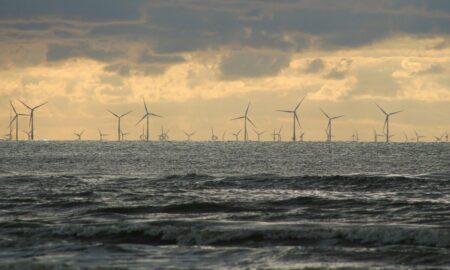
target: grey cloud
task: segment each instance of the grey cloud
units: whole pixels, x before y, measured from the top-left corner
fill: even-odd
[[[233,53],[229,56],[222,60],[220,67],[222,78],[227,79],[235,79],[253,77],[258,77],[276,75],[281,69],[289,64],[290,57],[286,55],[275,55],[260,53],[246,53],[241,52],[237,53]]]
[[[95,49],[84,43],[74,45],[69,45],[51,44],[48,46],[47,59],[49,61],[59,61],[68,59],[72,58],[83,57],[97,60],[102,61],[108,61],[116,59],[124,55],[124,53],[120,51],[114,50],[115,51],[107,50]]]
[[[325,75],[324,78],[329,79],[334,79],[339,80],[344,79],[347,75],[350,69],[352,62],[352,60],[348,59],[341,59],[339,63],[335,64],[337,65],[331,69],[328,74]]]
[[[177,63],[184,62],[184,58],[180,56],[176,55],[157,55],[151,54],[147,52],[143,52],[138,60],[139,63],[152,64],[173,64]]]
[[[427,68],[422,70],[415,73],[415,75],[431,75],[440,74],[444,72],[445,71],[444,67],[438,64],[432,64],[431,66]]]
[[[103,69],[108,72],[117,74],[121,76],[129,76],[135,74],[154,75],[158,75],[164,73],[168,67],[167,65],[146,65],[128,64],[117,63],[109,65],[108,65]]]
[[[319,58],[318,58],[309,62],[304,72],[307,73],[317,73],[322,71],[325,67],[324,61]]]

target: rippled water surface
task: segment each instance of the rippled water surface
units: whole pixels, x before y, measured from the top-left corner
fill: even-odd
[[[131,142],[0,142],[0,269],[267,269],[450,269],[450,143],[409,144],[337,143],[331,145],[320,143],[193,143],[179,142],[153,143]]]

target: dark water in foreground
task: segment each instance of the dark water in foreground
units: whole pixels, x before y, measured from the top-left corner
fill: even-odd
[[[329,149],[325,143],[179,143],[47,142],[0,142],[0,269],[272,269],[450,269],[450,144],[404,144],[336,143]]]

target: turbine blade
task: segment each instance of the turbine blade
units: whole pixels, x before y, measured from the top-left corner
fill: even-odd
[[[344,117],[344,115],[339,115],[341,116],[336,116],[331,118],[331,120],[332,120]]]
[[[131,113],[133,111],[130,111],[126,113],[121,115],[120,117],[123,117]]]
[[[12,127],[11,126],[18,116],[19,115],[15,115],[11,120],[8,126],[8,127]]]
[[[330,119],[329,115],[323,111],[324,110],[320,108],[321,111],[324,115],[326,117],[329,119]]]
[[[161,118],[162,118],[164,117],[150,112],[149,115]]]
[[[32,110],[32,108],[25,104],[25,103],[18,99],[18,101],[28,108],[28,109]]]
[[[283,110],[277,110],[275,111],[288,113],[292,113],[295,111]]]
[[[247,119],[253,126],[254,127],[256,128],[255,124],[254,124],[250,118],[246,117]]]
[[[247,115],[249,110],[250,104],[250,102],[249,102],[245,112],[246,117]]]
[[[301,128],[301,126],[300,121],[297,114],[295,113],[294,115],[295,119],[297,122],[300,128]]]
[[[84,129],[80,134],[80,137],[85,131]]]
[[[146,113],[148,113],[148,109],[144,98],[143,97],[143,101]]]
[[[10,104],[15,114],[17,114],[17,112],[11,100],[10,99]]]
[[[33,108],[34,110],[39,108],[40,107],[41,107],[47,104],[49,102],[45,102]]]
[[[375,103],[378,108],[386,115],[389,115],[376,103]]]
[[[147,116],[147,114],[143,116],[136,124],[137,125],[144,120]]]
[[[399,110],[401,111],[397,111],[395,112],[389,113],[389,116],[403,112],[403,110]]]
[[[307,96],[303,97],[296,107],[295,107],[294,111],[298,111],[297,110],[300,106],[306,97]]]
[[[239,117],[231,119],[232,120],[237,120],[245,118],[245,116],[240,116],[242,117]]]
[[[116,117],[120,118],[119,117],[119,116],[113,112],[108,109],[106,110]]]

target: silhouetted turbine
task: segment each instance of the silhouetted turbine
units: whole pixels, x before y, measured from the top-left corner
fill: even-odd
[[[103,141],[103,137],[108,136],[108,134],[101,133],[103,132],[98,128],[99,136],[99,140],[102,141]]]
[[[10,105],[14,113],[14,117],[10,120],[9,127],[11,127],[14,121],[16,122],[15,129],[15,133],[16,141],[20,140],[19,139],[19,117],[22,116],[28,116],[30,115],[18,113],[15,108],[11,101],[10,100]],[[11,136],[12,138],[12,135]]]
[[[150,136],[149,135],[149,120],[150,116],[153,116],[162,118],[162,116],[155,114],[149,111],[146,104],[145,100],[143,97],[143,101],[145,109],[145,113],[143,117],[138,121],[136,125],[137,125],[143,120],[146,118],[146,141],[149,141]]]
[[[383,128],[383,133],[386,129],[386,142],[388,143],[390,138],[389,133],[389,117],[398,113],[402,112],[404,110],[397,111],[390,113],[388,113],[384,110],[377,104],[375,103],[378,108],[385,114],[385,120]]]
[[[215,135],[214,130],[215,129],[211,128],[211,140],[213,141],[217,141],[218,139],[219,138]]]
[[[118,119],[118,127],[117,131],[118,137],[118,141],[121,141],[121,118],[131,113],[131,111],[128,112],[119,116],[119,115],[107,109],[107,111],[111,113],[113,115]]]
[[[299,103],[296,106],[293,110],[278,110],[276,111],[282,112],[289,113],[293,115],[293,135],[292,140],[295,141],[296,141],[296,123],[298,123],[300,129],[301,127],[301,126],[298,115],[297,116],[297,111],[301,104],[305,98],[304,96]]]
[[[186,134],[187,140],[188,141],[190,141],[192,136],[196,133],[195,132],[191,132],[191,133],[184,132],[185,136]]]
[[[250,105],[250,103],[248,103],[248,105],[243,116],[231,119],[232,120],[244,119],[244,141],[245,143],[248,139],[247,126],[247,121],[249,121],[256,129],[256,127],[249,117],[248,118],[248,113]]]
[[[332,136],[333,138],[332,131],[332,121],[339,118],[343,117],[344,115],[337,116],[331,117],[321,109],[320,109],[324,115],[326,118],[327,116],[328,122],[326,131],[327,135],[327,141],[330,142],[331,142]]]
[[[239,139],[239,135],[241,131],[240,129],[238,132],[234,133],[231,134],[235,136],[235,140],[238,141]]]
[[[260,140],[261,135],[265,133],[265,131],[258,132],[257,130],[254,130],[254,131],[256,134],[259,142]]]
[[[84,130],[79,133],[73,133],[76,137],[77,135],[78,140],[81,140],[81,136],[82,136],[85,130]]]
[[[422,136],[417,133],[417,131],[414,131],[416,136],[416,142],[419,143],[421,138],[425,138],[427,136]]]
[[[33,107],[31,107],[26,104],[20,100],[18,101],[20,102],[30,110],[30,126],[31,136],[31,140],[34,140],[34,111],[39,108],[43,106],[49,102],[45,102],[37,106]]]

